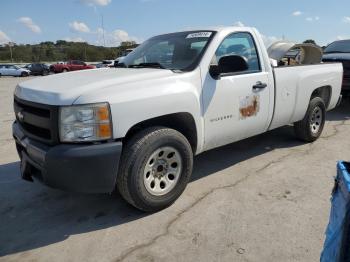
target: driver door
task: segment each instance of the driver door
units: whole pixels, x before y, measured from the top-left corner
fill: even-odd
[[[270,99],[270,90],[271,86],[269,82],[268,72],[262,71],[258,52],[253,38],[250,33],[243,32],[241,33],[234,33],[225,38],[218,48],[213,58],[212,63],[218,63],[221,57],[231,55],[236,55],[244,57],[248,62],[248,69],[245,71],[228,74],[215,79],[208,73],[204,80],[203,93],[203,97],[205,129],[205,148],[206,150],[234,142],[266,131],[268,126],[269,109]]]

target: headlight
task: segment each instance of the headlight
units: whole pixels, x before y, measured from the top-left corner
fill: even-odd
[[[112,123],[111,121],[109,103],[99,103],[98,104],[94,104],[71,106],[65,106],[60,108],[59,115],[59,133],[61,142],[73,142],[96,141],[104,140],[112,138]]]

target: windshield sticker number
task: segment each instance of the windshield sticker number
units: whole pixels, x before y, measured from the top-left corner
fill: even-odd
[[[187,35],[186,39],[195,38],[209,38],[211,36],[212,32],[196,32],[198,33],[194,33]]]

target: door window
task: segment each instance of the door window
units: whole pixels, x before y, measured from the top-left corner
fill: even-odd
[[[261,69],[257,51],[253,38],[250,33],[234,33],[225,38],[218,48],[213,59],[213,64],[218,63],[221,57],[231,55],[236,55],[241,56],[246,58],[248,62],[248,68],[245,73],[252,73],[261,71]]]

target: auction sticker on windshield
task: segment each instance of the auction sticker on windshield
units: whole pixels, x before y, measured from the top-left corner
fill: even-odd
[[[187,37],[187,39],[194,38],[207,38],[211,36],[212,32],[196,32],[198,33],[194,33],[187,35],[186,39]]]

